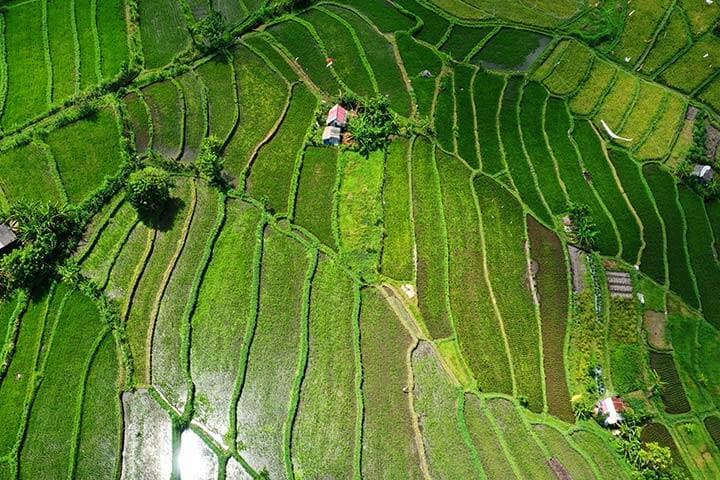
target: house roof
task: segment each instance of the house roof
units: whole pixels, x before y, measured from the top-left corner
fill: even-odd
[[[3,249],[8,246],[12,244],[17,240],[17,236],[15,234],[9,226],[5,224],[0,224],[0,249]]]
[[[711,166],[708,165],[696,164],[693,169],[692,175],[700,178],[704,180],[709,181],[714,177],[714,172]]]
[[[624,402],[618,397],[608,397],[601,400],[598,404],[599,410],[606,416],[605,423],[607,425],[614,425],[620,422],[622,419],[620,412],[624,411]]]
[[[341,131],[339,127],[327,126],[323,131],[322,139],[325,140],[332,139],[334,138],[339,140]]]
[[[328,114],[326,123],[329,124],[334,122],[340,124],[345,124],[347,121],[347,110],[338,104],[332,107]]]

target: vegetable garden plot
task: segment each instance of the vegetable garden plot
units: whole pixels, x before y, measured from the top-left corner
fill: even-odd
[[[548,93],[539,83],[531,82],[524,87],[519,108],[519,119],[523,145],[531,165],[536,174],[543,196],[547,203],[552,215],[562,215],[567,209],[567,198],[557,172],[556,165],[545,139],[544,126],[544,119],[545,107],[548,97]]]
[[[181,409],[185,405],[187,392],[187,373],[184,369],[183,333],[187,327],[184,313],[190,306],[193,282],[198,270],[206,266],[201,264],[205,250],[212,241],[213,224],[217,224],[218,209],[222,207],[221,198],[203,183],[198,183],[197,198],[195,210],[198,214],[193,216],[177,262],[173,264],[171,274],[167,279],[156,315],[153,319],[152,336],[150,347],[151,357],[151,382],[164,397],[174,406]]]
[[[712,415],[705,418],[704,425],[714,442],[717,447],[720,448],[720,419],[717,415]]]
[[[129,53],[126,22],[125,17],[125,3],[120,0],[110,0],[96,2],[96,16],[98,40],[100,48],[101,75],[103,80],[110,80],[119,74],[123,66],[128,60]]]
[[[700,328],[701,324],[709,330],[714,328],[699,318],[686,317],[676,313],[670,313],[666,321],[665,330],[665,339],[672,347],[679,375],[684,387],[691,408],[701,411],[715,408],[712,396],[717,392],[712,392],[705,386],[701,386],[700,382],[704,376],[715,373],[715,364],[708,364],[707,361],[716,362],[713,358],[717,358],[718,351],[716,347],[711,345],[715,342],[716,330],[712,334],[701,337],[697,334],[702,330],[703,335],[707,333],[705,329]]]
[[[341,3],[350,7],[368,18],[382,33],[390,33],[398,31],[409,31],[416,23],[409,17],[394,7],[392,3],[384,0],[343,0]]]
[[[442,69],[442,62],[434,50],[416,41],[408,34],[404,32],[397,32],[395,38],[405,69],[409,77],[413,91],[417,111],[418,115],[430,117],[434,98],[437,79]],[[429,78],[421,74],[427,70],[433,75]]]
[[[149,383],[150,350],[153,325],[163,288],[182,249],[187,231],[194,212],[196,195],[194,182],[178,180],[173,191],[173,199],[155,234],[151,255],[147,260],[137,284],[136,289],[129,301],[129,311],[125,320],[125,324],[136,380],[142,385]]]
[[[430,474],[434,478],[450,479],[455,478],[472,478],[479,475],[474,453],[471,446],[465,440],[467,430],[461,420],[458,402],[463,394],[458,386],[451,383],[436,354],[430,343],[422,341],[412,354],[412,366],[414,378],[414,409],[418,416],[419,427],[422,433]]]
[[[193,161],[198,155],[201,143],[208,129],[208,113],[205,106],[206,100],[202,82],[194,72],[190,72],[181,76],[177,80],[182,89],[185,107],[183,152],[179,160],[186,161]]]
[[[47,1],[47,30],[48,42],[52,71],[51,102],[58,104],[73,96],[76,92],[76,86],[79,80],[76,61],[75,40],[75,33],[72,20],[75,6],[73,1]]]
[[[384,174],[384,152],[375,150],[367,159],[357,152],[343,151],[340,158],[340,182],[337,197],[337,223],[339,231],[339,245],[341,260],[352,270],[362,275],[372,274],[378,270],[383,237],[383,216],[382,193]]]
[[[337,248],[335,236],[333,229],[334,217],[335,187],[338,169],[338,150],[333,148],[315,147],[309,147],[304,151],[298,186],[298,191],[294,211],[294,222],[316,236],[318,240],[333,249]]]
[[[674,466],[682,471],[686,475],[688,475],[687,467],[684,461],[675,441],[666,426],[660,423],[654,422],[644,427],[641,433],[641,441],[644,443],[655,442],[662,446],[670,449]]]
[[[589,173],[592,184],[614,219],[620,236],[622,247],[622,258],[630,264],[636,264],[642,247],[642,237],[641,227],[623,192],[618,184],[612,167],[608,160],[600,138],[589,121],[576,121],[572,136],[578,147],[585,171]]]
[[[540,304],[541,326],[544,373],[549,413],[569,423],[574,420],[574,414],[571,408],[564,363],[564,349],[569,308],[568,271],[562,244],[558,236],[531,217],[527,216],[528,231],[531,259],[536,262],[538,269],[535,275],[536,286]]]
[[[499,76],[488,73],[480,69],[476,74],[473,94],[477,126],[476,127],[476,134],[478,138],[480,161],[482,170],[486,173],[492,175],[498,173],[506,168],[505,162],[503,158],[498,126],[498,119],[505,82],[504,78]]]
[[[643,339],[639,331],[639,319],[640,313],[634,299],[624,299],[611,297],[609,305],[609,317],[606,339],[607,357],[610,363],[609,368],[613,388],[621,395],[644,389],[648,383],[646,370],[648,369],[647,351],[645,345],[642,344]]]
[[[556,160],[559,175],[565,186],[568,198],[572,202],[587,205],[590,209],[593,221],[598,227],[597,245],[600,252],[608,256],[615,256],[619,250],[619,240],[616,229],[597,196],[588,186],[579,163],[580,160],[576,149],[569,137],[569,132],[572,125],[570,117],[564,102],[550,97],[546,107],[545,130],[548,138],[548,142]]]
[[[480,167],[479,162],[475,129],[475,115],[473,101],[473,83],[475,76],[476,69],[470,66],[464,65],[458,65],[455,70],[456,121],[458,130],[457,139],[457,149],[459,156],[463,158],[471,168],[476,169]]]
[[[85,374],[84,396],[82,406],[78,439],[76,464],[73,471],[74,477],[80,479],[94,479],[111,476],[119,467],[121,456],[121,437],[123,425],[121,418],[122,413],[118,388],[119,365],[113,335],[107,334],[97,348]]]
[[[292,390],[296,375],[302,374],[295,370],[301,350],[301,327],[306,321],[303,304],[306,300],[304,282],[310,262],[302,260],[307,254],[300,244],[276,231],[268,229],[264,241],[262,267],[260,279],[260,298],[257,317],[248,329],[249,355],[245,348],[239,355],[247,354],[247,358],[241,358],[241,373],[244,361],[246,370],[239,383],[241,393],[236,412],[237,417],[236,430],[238,443],[246,446],[241,455],[257,470],[266,469],[273,478],[283,478],[285,473],[284,454],[284,429],[290,406]]]
[[[602,100],[605,93],[611,87],[617,73],[617,69],[606,62],[596,59],[593,63],[587,77],[580,88],[568,103],[573,112],[579,115],[591,115]]]
[[[296,169],[296,165],[299,161],[307,133],[315,120],[314,115],[318,105],[317,99],[304,84],[295,84],[286,116],[271,140],[260,149],[257,156],[251,166],[246,185],[247,192],[256,199],[263,201],[274,213],[283,214],[287,213],[289,202],[294,202],[288,197],[292,194],[293,180]]]
[[[440,49],[450,55],[456,62],[463,62],[466,57],[473,51],[477,44],[487,37],[495,28],[490,26],[484,27],[470,27],[457,24],[454,24],[448,37]]]
[[[699,87],[709,78],[715,74],[717,70],[718,61],[720,61],[720,39],[711,34],[707,34],[699,39],[690,49],[686,51],[667,68],[663,72],[660,77],[665,83],[686,93],[691,93]]]
[[[553,69],[551,74],[542,80],[545,85],[552,93],[562,96],[568,95],[578,90],[586,77],[589,69],[592,65],[598,61],[594,56],[592,51],[579,42],[574,41],[570,41],[568,45],[564,50],[558,64]]]
[[[294,69],[288,63],[289,60],[276,49],[271,43],[271,38],[265,34],[255,35],[247,35],[242,38],[243,43],[266,60],[268,64],[276,68],[287,82],[292,82],[299,81],[300,77]]]
[[[469,432],[471,450],[477,455],[487,478],[498,479],[512,479],[517,477],[508,452],[504,448],[498,433],[481,402],[475,395],[465,394],[464,401],[464,410],[460,412]]]
[[[446,18],[438,14],[433,10],[425,6],[416,0],[395,0],[395,4],[415,15],[422,23],[420,29],[414,34],[416,38],[432,45],[437,44],[444,36],[449,27],[450,23]]]
[[[414,278],[414,247],[412,215],[410,176],[410,141],[405,139],[398,139],[390,145],[386,154],[385,165],[385,177],[382,196],[383,206],[383,217],[385,229],[381,260],[381,270],[384,275],[397,280],[410,280]]]
[[[150,147],[151,134],[153,127],[148,107],[140,92],[133,92],[124,97],[125,108],[127,112],[129,124],[135,141],[135,148],[138,153],[143,153]]]
[[[19,466],[22,478],[61,478],[67,476],[73,461],[72,454],[79,419],[77,409],[83,398],[83,377],[90,357],[95,349],[103,328],[97,309],[90,299],[78,291],[73,291],[68,297],[59,316],[43,371],[43,380],[37,392],[29,417],[26,434],[20,452]],[[57,409],[62,404],[65,408]]]
[[[310,23],[317,33],[328,56],[333,59],[332,68],[348,88],[357,94],[364,96],[370,96],[374,94],[373,84],[370,74],[361,60],[362,56],[353,37],[353,32],[349,29],[336,17],[318,9],[310,9],[301,14],[299,18]]]
[[[145,67],[151,69],[161,67],[167,64],[179,53],[188,47],[190,43],[190,37],[181,8],[180,3],[169,0],[139,0],[140,30],[145,63]]]
[[[142,93],[151,115],[153,126],[153,149],[171,159],[179,158],[182,153],[185,109],[182,93],[174,79],[153,84],[143,89]]]
[[[79,78],[79,85],[81,90],[86,90],[98,83],[100,79],[100,54],[97,49],[98,45],[97,28],[95,4],[92,0],[73,0],[76,29],[76,33],[79,51],[79,70],[78,74]]]
[[[435,100],[434,115],[434,120],[436,139],[439,146],[447,151],[452,152],[456,151],[456,134],[455,118],[456,114],[455,110],[454,75],[453,71],[446,71],[440,79],[440,84],[437,90],[437,95]]]
[[[248,205],[237,201],[228,201],[224,226],[213,248],[211,260],[205,273],[191,321],[191,336],[190,371],[196,390],[195,417],[213,433],[223,437],[230,429],[229,421],[233,392],[239,368],[238,356],[246,341],[243,337],[248,324],[255,320],[257,288],[254,277],[259,265],[255,265],[256,252],[260,247],[256,233],[260,213]]]
[[[409,354],[415,343],[377,288],[370,288],[362,291],[362,300],[360,312],[360,337],[362,357],[363,379],[362,385],[364,402],[362,457],[361,462],[363,476],[369,478],[422,478],[417,441],[412,424],[413,418],[408,395],[402,390],[409,388]]]
[[[518,110],[523,80],[519,77],[511,77],[504,91],[501,110],[499,114],[499,129],[506,163],[516,189],[523,200],[532,211],[546,223],[551,224],[551,219],[543,197],[538,187],[538,180],[535,176],[523,147],[519,123]]]
[[[411,99],[400,67],[397,62],[394,49],[391,43],[360,17],[347,9],[335,6],[328,6],[327,8],[347,21],[355,32],[360,43],[364,48],[367,60],[376,80],[380,93],[388,96],[391,108],[401,115],[409,117],[412,111]]]
[[[9,204],[21,201],[39,201],[43,202],[58,201],[64,197],[61,191],[62,186],[53,175],[53,159],[50,155],[46,145],[38,143],[30,143],[30,144],[0,153],[0,188],[5,199]]]
[[[52,295],[49,293],[38,299],[30,302],[22,318],[15,342],[14,352],[5,376],[0,381],[0,420],[3,426],[0,436],[0,458],[10,454],[19,438],[19,434],[25,426],[23,416],[29,406],[33,385],[34,374],[46,320],[45,311]],[[5,340],[5,327],[6,317],[10,317],[15,309],[15,302],[6,301],[2,309],[3,316],[0,320],[0,339]]]
[[[46,61],[43,48],[39,48],[38,39],[43,38],[42,3],[38,1],[26,3],[17,6],[3,16],[4,22],[4,38],[7,75],[2,114],[0,121],[3,130],[8,130],[15,126],[22,124],[44,112],[48,107],[48,93],[50,88]],[[33,72],[32,76],[27,74]]]
[[[486,42],[482,49],[470,59],[470,62],[490,70],[521,72],[527,71],[541,54],[550,41],[550,38],[535,32],[511,28],[503,28]]]
[[[571,445],[561,432],[555,428],[548,425],[540,424],[534,424],[532,427],[539,440],[547,447],[552,457],[556,459],[572,477],[572,479],[586,479],[591,480],[596,478],[594,471],[586,457],[585,457]]]
[[[616,58],[618,62],[623,62],[630,65],[637,64],[641,59],[644,52],[653,41],[657,27],[665,18],[667,8],[673,4],[670,0],[647,0],[635,2],[627,7],[631,11],[625,19],[622,31],[617,42],[609,53]]]
[[[196,70],[206,90],[208,110],[208,131],[210,135],[214,135],[221,141],[225,141],[235,126],[238,116],[238,106],[236,101],[235,78],[235,71],[231,63],[232,58],[221,58],[217,56],[200,66]],[[243,85],[238,85],[237,89],[242,89]]]
[[[493,420],[504,441],[504,445],[516,464],[522,478],[533,479],[541,478],[550,480],[556,478],[549,466],[546,457],[539,444],[531,433],[514,403],[504,398],[494,398],[487,401],[488,414]]]
[[[299,395],[299,406],[292,431],[292,461],[296,474],[309,477],[331,475],[337,478],[351,478],[354,472],[353,449],[355,443],[356,405],[354,346],[354,330],[355,288],[353,282],[336,262],[324,257],[319,262],[313,281],[309,307],[309,343],[308,360]]]
[[[643,173],[655,200],[660,215],[663,220],[665,228],[667,245],[667,257],[670,288],[681,296],[688,304],[697,308],[699,307],[695,284],[687,256],[685,233],[686,227],[682,212],[677,197],[677,189],[672,175],[655,164],[650,164],[643,167]]]
[[[513,390],[512,374],[503,334],[502,326],[492,304],[492,295],[486,275],[486,254],[469,172],[458,159],[438,151],[436,160],[440,178],[444,217],[446,226],[448,251],[447,267],[448,281],[448,295],[454,326],[461,352],[483,391],[501,392],[511,394]]]
[[[290,19],[270,26],[267,30],[281,45],[289,54],[295,63],[303,69],[313,83],[326,94],[333,95],[340,91],[340,86],[332,70],[326,67],[327,55],[320,49],[311,33],[299,22]]]
[[[687,46],[690,41],[691,32],[681,9],[675,6],[663,29],[658,35],[655,41],[640,67],[642,72],[651,75],[655,73],[669,62],[682,50]]]
[[[679,192],[679,200],[684,212],[687,227],[686,238],[689,256],[697,284],[703,314],[706,320],[717,328],[720,328],[720,297],[717,293],[717,288],[720,281],[720,265],[717,261],[716,254],[713,249],[713,233],[706,214],[703,199],[689,189],[680,187]]]
[[[584,430],[577,430],[570,433],[570,438],[592,458],[600,476],[599,478],[628,478],[628,467],[624,465],[624,461],[608,444],[606,439],[600,438],[597,434]]]
[[[238,97],[239,103],[239,115],[238,124],[224,151],[225,163],[225,168],[232,176],[237,177],[246,166],[254,150],[273,129],[288,104],[290,91],[286,83],[274,73],[262,59],[246,48],[239,48],[234,51],[235,68],[237,83],[241,86]]]
[[[494,180],[483,176],[477,176],[474,180],[474,187],[479,206],[486,258],[487,273],[493,293],[493,300],[496,304],[504,326],[503,334],[509,347],[514,375],[516,396],[523,396],[527,399],[530,410],[538,412],[542,411],[545,402],[543,397],[541,361],[539,348],[540,334],[528,278],[528,263],[525,252],[526,235],[524,221],[524,213],[522,207],[512,195]]]
[[[412,185],[411,184],[415,241],[417,250],[416,269],[416,281],[419,309],[431,337],[435,339],[448,337],[453,334],[446,302],[447,281],[446,272],[446,238],[438,176],[433,164],[433,147],[427,139],[420,137],[414,143],[411,165]]]
[[[672,356],[671,354],[660,353],[651,351],[650,356],[651,365],[660,378],[664,385],[661,394],[665,408],[668,413],[685,413],[690,411],[690,406]]]

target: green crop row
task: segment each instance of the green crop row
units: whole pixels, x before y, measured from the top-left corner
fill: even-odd
[[[463,62],[469,54],[475,50],[477,45],[487,37],[494,31],[494,27],[490,26],[480,27],[472,27],[454,24],[449,34],[440,48],[440,50],[450,55],[456,62]]]
[[[486,69],[508,72],[523,72],[528,71],[542,53],[551,39],[537,32],[513,28],[500,28],[469,61]]]
[[[409,16],[404,14],[393,6],[391,3],[381,0],[344,0],[341,5],[351,7],[356,13],[361,14],[374,24],[382,33],[392,33],[398,31],[407,31],[414,27],[414,23]]]
[[[620,394],[625,394],[645,388],[648,381],[648,363],[646,350],[642,344],[642,339],[638,330],[640,312],[639,312],[634,299],[627,300],[611,297],[609,304],[609,313],[608,332],[606,340],[610,365],[609,371],[612,381],[613,388]]]
[[[475,131],[475,111],[473,101],[473,86],[475,79],[476,68],[465,65],[458,65],[455,69],[455,87],[454,91],[456,110],[457,148],[457,152],[460,157],[464,159],[471,168],[476,169],[480,167],[477,149],[477,143]]]
[[[239,119],[237,92],[241,89],[237,82],[235,67],[236,61],[232,61],[234,56],[224,57],[217,56],[204,63],[196,70],[206,89],[208,108],[208,134],[216,136],[225,145]]]
[[[579,451],[575,449],[558,429],[544,424],[534,424],[532,427],[539,440],[547,447],[550,453],[563,467],[573,478],[579,480],[584,479],[591,480],[596,478],[594,470],[589,462]],[[596,453],[592,452],[593,456]]]
[[[437,78],[442,70],[442,61],[434,50],[413,39],[408,33],[398,32],[395,38],[405,69],[410,79],[417,111],[420,116],[430,116],[432,112],[433,102],[437,82]],[[424,70],[428,70],[432,75],[431,79],[420,75]]]
[[[442,40],[450,25],[449,21],[426,6],[422,3],[415,0],[397,0],[393,2],[404,10],[409,12],[417,18],[421,26],[414,28],[413,35],[420,40],[432,45],[437,45]]]
[[[690,29],[680,8],[674,7],[663,29],[658,35],[649,52],[643,61],[641,67],[641,72],[651,75],[670,63],[692,40]]]
[[[667,412],[675,414],[688,412],[690,408],[685,392],[672,356],[671,354],[667,354],[655,352],[650,352],[650,359],[651,365],[664,385],[661,392],[661,396]]]
[[[153,84],[143,89],[143,98],[147,104],[150,112],[153,126],[153,148],[166,156],[174,159],[179,157],[182,151],[183,135],[183,117],[184,111],[181,93],[175,81],[166,81]]]
[[[506,166],[502,154],[498,125],[498,116],[500,111],[502,94],[506,83],[503,77],[497,76],[481,70],[476,73],[473,93],[476,118],[476,134],[478,138],[481,168],[486,173],[492,175],[504,170]]]
[[[579,90],[590,72],[593,68],[595,63],[595,59],[591,50],[586,48],[580,43],[576,41],[570,41],[566,48],[563,50],[561,58],[557,60],[558,64],[555,66],[550,74],[542,80],[546,87],[553,93],[562,96],[570,95]]]
[[[381,260],[381,270],[384,275],[397,280],[410,280],[414,278],[414,232],[412,220],[412,199],[410,171],[409,161],[411,157],[411,146],[409,140],[397,140],[391,144],[386,154],[385,165],[385,179],[383,187],[383,215],[385,230]]]
[[[667,427],[661,423],[654,422],[645,426],[642,431],[640,440],[644,443],[655,442],[662,446],[667,448],[670,450],[674,466],[681,470],[686,475],[688,474],[687,467],[683,459],[680,451],[676,443]]]
[[[632,14],[628,15],[624,22],[622,32],[616,41],[611,52],[612,56],[616,58],[618,62],[628,63],[632,65],[641,62],[644,52],[654,40],[657,28],[665,19],[666,10],[674,3],[669,0],[647,1],[636,2],[626,8],[632,9]]]
[[[152,2],[145,0],[138,0],[139,7],[138,11],[140,36],[142,40],[142,45],[145,67],[151,69],[162,67],[171,62],[176,55],[189,46],[190,38],[186,23],[181,11],[180,2],[175,2],[171,0],[163,0]]]
[[[511,454],[496,427],[493,420],[488,416],[487,410],[475,395],[465,394],[462,416],[468,429],[472,449],[479,458],[485,473],[486,478],[490,479],[499,478],[517,478],[517,467]]]
[[[195,71],[184,74],[176,79],[183,92],[185,116],[184,121],[184,130],[183,151],[180,159],[185,162],[194,160],[199,152],[202,141],[205,136],[209,126],[208,117],[209,107],[206,88],[204,84]]]
[[[447,151],[452,152],[456,152],[456,138],[458,134],[455,127],[455,121],[456,111],[454,89],[454,74],[452,70],[447,70],[442,73],[435,100],[434,115],[434,128],[438,145]]]
[[[599,478],[623,478],[627,477],[629,468],[624,461],[614,450],[607,447],[607,440],[588,430],[583,430],[579,429],[572,432],[570,437],[578,446],[591,455],[598,470]]]
[[[284,78],[286,82],[292,83],[300,80],[299,76],[292,66],[288,62],[290,61],[276,48],[275,48],[269,40],[267,35],[261,34],[256,35],[247,35],[243,37],[243,43],[254,53],[263,59],[270,67]]]

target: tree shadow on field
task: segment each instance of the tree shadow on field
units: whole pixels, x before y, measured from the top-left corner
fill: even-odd
[[[148,227],[155,229],[161,232],[166,232],[172,229],[179,217],[179,212],[183,210],[186,204],[183,199],[176,197],[171,197],[161,211],[157,213],[145,212],[140,214],[140,221]]]

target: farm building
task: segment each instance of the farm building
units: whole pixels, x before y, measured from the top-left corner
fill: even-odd
[[[5,224],[0,224],[0,252],[4,252],[9,250],[13,247],[17,240],[17,236],[15,234],[9,226]]]
[[[622,413],[625,409],[625,405],[622,399],[618,397],[606,397],[598,402],[596,409],[597,414],[601,414],[605,417],[604,424],[607,426],[612,426],[616,425],[622,421],[621,411]]]
[[[326,124],[327,126],[336,127],[341,129],[346,127],[347,123],[347,118],[348,114],[347,110],[338,104],[336,104],[328,113]]]
[[[711,182],[714,177],[714,172],[711,166],[707,165],[696,164],[693,169],[692,174],[693,177],[697,177],[701,182],[706,183]]]
[[[340,144],[341,138],[341,132],[340,128],[333,126],[326,126],[323,132],[322,138],[323,144],[332,146],[336,146]]]

